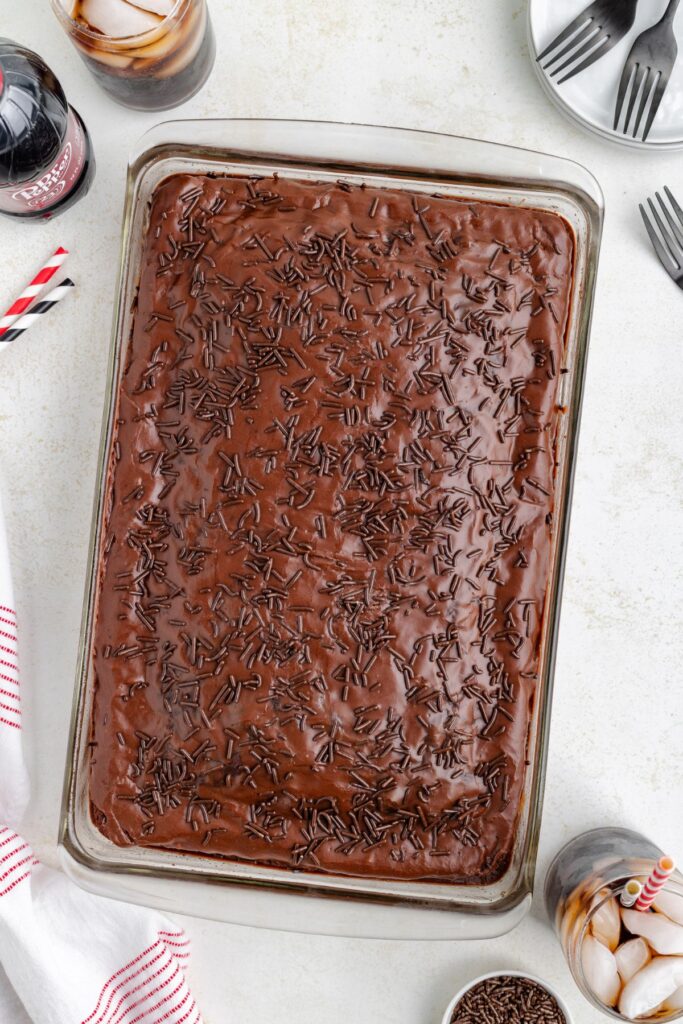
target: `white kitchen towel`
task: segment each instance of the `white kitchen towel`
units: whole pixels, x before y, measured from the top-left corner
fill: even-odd
[[[29,791],[22,738],[27,722],[21,716],[17,651],[17,627],[2,511],[0,506],[0,765],[0,1024],[201,1024],[201,1015],[187,983],[185,971],[190,944],[183,931],[153,911],[95,896],[80,889],[63,874],[42,865],[16,829],[27,803]]]
[[[28,803],[29,789],[21,732],[21,706],[17,649],[17,630],[14,600],[1,499],[0,501],[0,738],[0,823],[18,824]],[[4,888],[0,880],[0,891]],[[0,1024],[4,1023],[0,1017]]]

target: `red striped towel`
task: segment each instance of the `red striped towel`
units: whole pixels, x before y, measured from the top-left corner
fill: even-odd
[[[17,625],[1,507],[0,510],[0,1024],[201,1024],[201,1015],[185,978],[190,943],[182,930],[154,911],[104,899],[81,890],[64,875],[41,864],[17,830],[30,795],[22,742],[22,717],[17,650]]]

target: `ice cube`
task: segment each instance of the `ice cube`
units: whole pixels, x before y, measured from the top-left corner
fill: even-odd
[[[195,55],[204,39],[206,8],[203,6],[189,11],[181,26],[176,25],[172,28],[160,34],[158,38],[147,44],[139,55],[141,59],[160,61],[166,57],[171,58],[155,70],[155,76],[160,78],[169,77],[186,66]],[[198,21],[202,19],[200,31],[198,29]]]
[[[195,58],[204,40],[205,26],[202,22],[201,28],[190,36],[188,32],[188,41],[184,47],[178,49],[177,53],[173,58],[163,65],[158,74],[160,78],[166,78],[178,73]],[[203,16],[205,20],[205,13]]]
[[[160,24],[160,18],[124,0],[83,0],[81,8],[81,16],[88,24],[92,28],[111,38],[121,38],[139,35],[155,28]]]
[[[683,1009],[683,985],[676,990],[676,991],[666,998],[662,1006],[663,1009],[670,1011]]]
[[[129,2],[142,9],[160,16],[165,17],[171,13],[175,5],[175,0],[129,0]]]
[[[594,936],[613,953],[618,946],[621,927],[621,923],[618,904],[615,898],[605,900],[594,913],[591,919],[591,930]],[[599,898],[603,898],[609,891],[602,891]]]
[[[90,59],[117,69],[121,69],[129,67],[133,62],[134,58],[129,51],[124,50],[120,51],[113,51],[102,48],[84,47],[84,51]]]
[[[167,31],[165,30],[157,33],[155,37],[143,47],[138,48],[136,55],[138,59],[150,61],[157,61],[170,54],[173,49],[177,48],[179,52],[183,53],[183,45],[179,41],[179,31],[177,27]]]
[[[630,979],[623,989],[619,1003],[619,1012],[629,1020],[650,1013],[671,997],[683,983],[683,959],[676,957],[655,957]]]
[[[661,892],[654,900],[653,905],[657,911],[664,914],[669,918],[678,924],[683,925],[683,897],[674,893],[668,892]]]
[[[581,954],[583,971],[587,984],[597,998],[607,1006],[612,1006],[616,1004],[621,988],[621,983],[614,954],[604,945],[591,935],[586,935],[583,941]]]
[[[564,912],[559,923],[559,928],[560,940],[565,946],[572,932],[582,930],[587,915],[584,903],[578,899],[574,899],[566,905]]]
[[[627,983],[651,958],[651,951],[643,938],[639,937],[628,941],[619,946],[615,954],[617,968],[623,983]]]
[[[75,19],[78,6],[80,0],[61,0],[61,4],[66,14],[70,17]]]
[[[683,955],[683,926],[677,924],[664,915],[648,912],[643,912],[622,908],[622,916],[625,927],[634,935],[644,937],[655,952],[665,955]]]

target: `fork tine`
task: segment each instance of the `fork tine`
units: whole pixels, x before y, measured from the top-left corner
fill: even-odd
[[[668,84],[669,78],[660,72],[659,76],[652,99],[649,112],[643,133],[643,141],[647,140],[650,131],[665,92]]]
[[[651,98],[655,87],[661,74],[657,69],[648,68],[647,75],[643,88],[639,107],[632,135],[634,139],[638,136],[641,120]]]
[[[613,124],[614,131],[617,131],[624,101],[635,70],[637,74],[637,67],[632,61],[628,60],[624,67],[619,85],[617,100],[615,109],[614,126]]]
[[[639,209],[652,244],[660,261],[669,274],[673,277],[675,272],[676,268],[672,266],[672,258],[661,242],[650,222],[643,204],[639,204]]]
[[[662,221],[656,208],[651,198],[648,198],[648,204],[659,229],[664,245],[669,252],[672,260],[679,267],[683,267],[683,252],[679,250],[674,239],[670,235]]]
[[[624,134],[628,134],[628,128],[635,103],[644,77],[647,73],[646,68],[641,68],[640,64],[636,62],[632,88],[623,129]]]
[[[597,41],[598,45],[590,52],[583,62],[576,66],[566,75],[561,79],[559,79],[558,84],[565,82],[594,63],[598,59],[602,57],[610,49],[612,44],[608,35],[604,34],[592,38],[581,51],[573,56],[571,60],[564,65],[565,67],[584,53],[592,45]]]
[[[664,191],[668,198],[672,208],[673,209],[682,226],[683,224],[683,211],[668,186],[664,186]]]
[[[662,211],[671,229],[676,240],[683,251],[683,227],[677,223],[676,219],[672,215],[658,192],[656,192],[655,195],[658,201]]]
[[[542,67],[547,70],[567,55],[572,53],[578,46],[587,41],[599,31],[591,19],[586,25],[585,28],[576,35],[564,48],[549,59]],[[567,60],[570,64],[573,58],[570,56]]]
[[[580,28],[582,27],[587,20],[592,21],[593,16],[591,12],[593,5],[589,5],[586,9],[579,14],[569,25],[557,35],[546,49],[537,57],[537,61],[541,61],[550,53],[556,49]]]

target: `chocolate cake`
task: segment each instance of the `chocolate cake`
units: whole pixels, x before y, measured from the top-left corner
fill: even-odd
[[[101,832],[116,844],[160,847],[309,872],[484,884],[500,878],[509,863],[521,806],[550,570],[559,399],[572,284],[573,234],[561,216],[537,210],[405,191],[286,179],[175,175],[160,183],[151,202],[132,332],[118,398],[108,483],[96,611],[90,790],[92,816]]]

